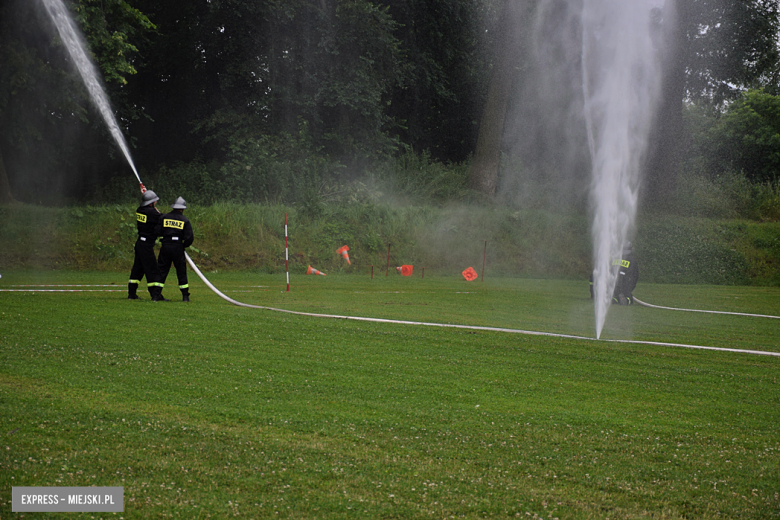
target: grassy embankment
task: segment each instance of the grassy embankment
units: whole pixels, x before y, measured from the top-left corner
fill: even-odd
[[[586,279],[590,270],[591,249],[588,217],[574,212],[514,209],[500,206],[395,206],[359,203],[329,205],[315,216],[295,208],[280,206],[220,204],[189,209],[186,213],[193,223],[197,236],[191,256],[206,271],[245,271],[272,273],[284,270],[284,213],[288,213],[291,272],[303,272],[309,264],[323,271],[368,273],[371,265],[385,268],[389,243],[391,267],[408,263],[429,273],[455,275],[470,265],[481,271],[485,251],[488,273],[526,277]],[[643,282],[697,284],[780,285],[780,222],[756,222],[751,220],[651,215],[640,216],[635,246]],[[129,271],[135,234],[134,207],[117,205],[100,207],[50,208],[21,205],[0,207],[0,244],[0,267]],[[352,266],[346,266],[334,251],[343,244],[349,245]]]
[[[767,519],[780,517],[779,357],[480,331],[302,317],[228,305],[194,278],[192,304],[125,300],[125,273],[21,270],[3,273],[2,286],[25,284],[117,284],[119,293],[0,293],[0,518],[11,517],[11,486],[124,486],[125,518],[225,518],[229,516],[303,518],[515,517],[552,519],[719,518]],[[291,293],[285,291],[284,274],[218,273],[209,277],[227,295],[247,303],[313,312],[541,330],[593,337],[592,309],[584,282],[490,277],[469,283],[452,276],[294,276]],[[605,338],[663,341],[779,352],[777,320],[620,307],[611,309],[604,331]],[[780,289],[767,287],[640,285],[637,296],[651,303],[762,314],[780,308]]]

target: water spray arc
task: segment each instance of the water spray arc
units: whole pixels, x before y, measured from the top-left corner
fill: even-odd
[[[128,146],[114,116],[108,99],[101,85],[95,66],[86,53],[86,46],[65,6],[61,0],[41,0],[45,8],[56,28],[69,54],[75,63],[93,102],[100,112],[102,117],[133,171],[140,185],[142,193],[146,191],[131,157]]]
[[[656,3],[650,0],[627,2],[623,0],[584,0],[582,14],[582,79],[588,140],[592,164],[591,198],[594,210],[592,230],[594,272],[593,270],[596,337],[600,338],[618,274],[611,269],[611,260],[619,257],[624,245],[635,226],[641,165],[644,157],[660,86],[660,71],[651,36],[650,17]]]

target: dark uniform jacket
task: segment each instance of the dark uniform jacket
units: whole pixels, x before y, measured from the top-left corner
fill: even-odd
[[[615,295],[621,295],[630,297],[637,284],[639,273],[638,266],[633,254],[629,253],[624,255],[621,259],[613,261],[613,265],[617,265],[619,269],[617,283],[615,289]]]
[[[151,245],[155,243],[156,239],[161,233],[162,217],[164,216],[151,204],[137,208],[136,212],[137,228],[139,239]]]
[[[161,220],[162,240],[163,244],[170,243],[181,243],[184,248],[188,247],[194,242],[194,234],[189,219],[179,212],[173,211],[162,216]]]

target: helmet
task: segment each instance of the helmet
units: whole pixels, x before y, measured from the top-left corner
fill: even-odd
[[[176,209],[186,209],[186,202],[182,197],[178,197],[175,202],[171,206],[171,208]]]
[[[142,206],[148,205],[160,200],[158,196],[151,190],[146,190],[142,196]]]

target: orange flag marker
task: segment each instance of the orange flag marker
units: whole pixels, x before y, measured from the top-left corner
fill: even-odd
[[[346,260],[349,265],[351,265],[351,264],[348,253],[349,249],[348,245],[344,245],[336,251],[338,255],[339,254]]]
[[[326,274],[318,270],[313,268],[309,265],[306,274],[309,275],[313,274],[315,275],[319,275],[326,276]]]
[[[478,276],[477,272],[471,267],[468,267],[467,269],[462,272],[463,277],[468,281],[472,281],[476,279]]]

